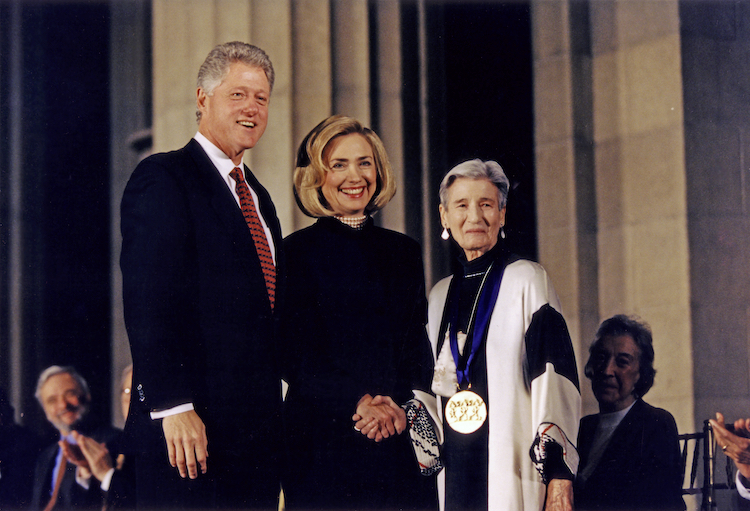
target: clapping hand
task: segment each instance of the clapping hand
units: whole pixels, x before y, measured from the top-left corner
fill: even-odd
[[[720,413],[716,413],[716,420],[712,419],[710,421],[717,443],[725,454],[733,460],[739,472],[746,480],[750,480],[750,419],[738,419],[734,424],[734,434],[724,427],[725,421],[724,416]]]
[[[72,434],[76,444],[72,444],[66,440],[61,440],[60,443],[63,453],[67,460],[77,466],[78,473],[82,478],[87,479],[92,475],[100,481],[113,467],[112,459],[106,445],[73,430]]]
[[[352,417],[355,429],[368,438],[377,442],[396,434],[401,434],[406,428],[406,414],[390,397],[378,395],[374,397],[366,393],[357,404],[356,412]]]

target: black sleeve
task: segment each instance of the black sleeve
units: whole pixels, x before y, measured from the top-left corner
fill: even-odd
[[[133,390],[135,397],[142,400],[151,409],[165,409],[194,400],[191,394],[191,356],[190,347],[196,345],[199,328],[197,324],[195,247],[186,194],[178,181],[161,165],[145,159],[134,172],[125,190],[121,206],[123,240],[121,258],[125,318],[137,380],[134,387],[140,384],[143,388]]]

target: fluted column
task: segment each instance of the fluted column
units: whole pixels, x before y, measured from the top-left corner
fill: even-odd
[[[690,284],[681,57],[678,1],[642,1],[592,2],[593,96],[599,263],[599,301],[602,318],[621,312],[637,314],[652,325],[656,355],[657,383],[648,397],[673,413],[682,431],[693,429],[693,395]]]
[[[329,2],[325,0],[294,0],[292,4],[293,46],[293,138],[295,150],[309,131],[321,121],[332,113],[331,27],[331,15]],[[296,206],[292,206],[295,222],[293,226],[297,229],[309,224],[313,221],[303,214]]]
[[[581,14],[572,9],[567,1],[539,1],[532,4],[535,116],[536,187],[538,224],[539,259],[550,273],[563,305],[563,311],[576,347],[579,369],[586,363],[588,341],[598,323],[596,220],[591,123],[591,60],[584,45],[580,43],[581,32],[571,29]],[[595,400],[585,384],[582,389],[587,411],[595,410]]]
[[[332,41],[333,71],[333,113],[347,115],[356,118],[366,125],[370,125],[370,90],[369,29],[367,0],[332,0]]]
[[[405,233],[406,225],[406,205],[404,199],[405,180],[402,95],[401,46],[401,24],[399,3],[395,1],[375,2],[375,17],[373,21],[377,29],[376,42],[376,61],[377,77],[373,77],[377,99],[377,117],[372,122],[387,150],[397,182],[398,188],[395,196],[380,214],[382,226]]]
[[[619,1],[578,3],[561,0],[534,2],[535,86],[540,259],[552,274],[568,318],[580,322],[579,360],[583,360],[594,331],[594,310],[600,321],[617,313],[637,314],[652,325],[658,375],[655,387],[649,393],[649,401],[674,413],[681,431],[693,430],[693,397],[689,253],[688,241],[679,10],[677,1]],[[594,410],[587,380],[583,379],[588,413]]]

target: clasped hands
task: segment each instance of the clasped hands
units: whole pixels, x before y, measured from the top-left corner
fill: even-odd
[[[407,427],[405,411],[393,401],[391,397],[378,395],[374,397],[366,393],[357,403],[356,412],[352,417],[355,429],[368,438],[377,442],[396,434],[401,434]]]

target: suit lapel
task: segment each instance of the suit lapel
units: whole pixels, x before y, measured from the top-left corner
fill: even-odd
[[[260,262],[250,230],[234,197],[216,168],[197,141],[191,139],[186,148],[195,163],[197,177],[199,181],[198,188],[208,196],[211,206],[222,224],[226,227],[234,241],[235,248],[240,254],[240,260],[244,262],[244,266],[247,272],[257,280],[264,283]],[[243,165],[247,182],[258,195],[260,212],[271,230],[278,261],[281,238],[280,226],[270,196],[249,170]]]
[[[229,189],[219,173],[198,142],[193,139],[185,146],[195,163],[198,182],[197,187],[200,193],[206,194],[210,204],[217,217],[230,234],[234,241],[235,247],[241,254],[241,260],[248,262],[247,269],[252,272],[255,267],[260,274],[260,264],[251,235],[241,211]]]

